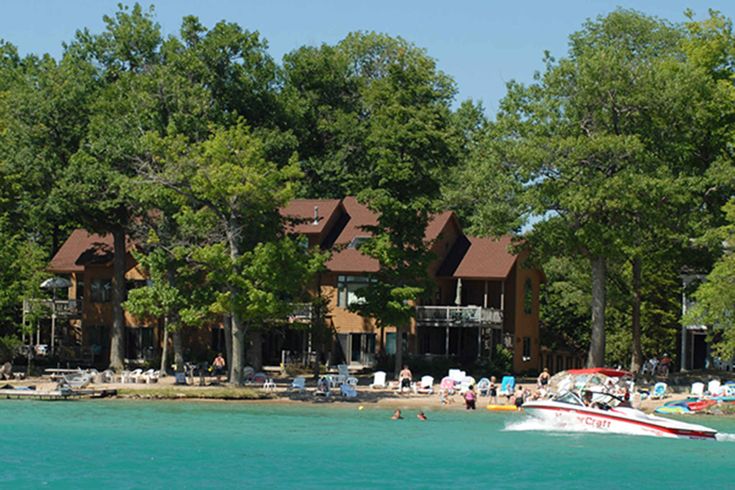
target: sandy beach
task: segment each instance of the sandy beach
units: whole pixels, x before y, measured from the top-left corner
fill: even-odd
[[[458,393],[448,398],[447,403],[442,403],[438,391],[432,394],[417,394],[407,391],[403,393],[390,389],[372,389],[367,384],[369,380],[361,380],[361,384],[357,388],[358,397],[348,399],[339,395],[339,390],[333,390],[330,397],[314,396],[315,388],[311,379],[307,384],[307,389],[303,392],[292,390],[288,387],[290,382],[283,380],[276,380],[276,389],[265,390],[253,385],[237,388],[217,383],[213,378],[206,378],[204,387],[199,384],[199,378],[195,378],[193,383],[186,385],[174,385],[175,377],[167,376],[152,384],[138,383],[114,383],[92,384],[87,388],[97,390],[118,390],[118,395],[114,398],[133,399],[150,399],[191,400],[253,403],[264,404],[313,404],[323,406],[334,405],[395,408],[410,410],[466,410],[463,398]],[[2,383],[14,386],[35,386],[37,391],[50,391],[56,389],[57,384],[44,377]],[[668,401],[686,399],[687,393],[673,393],[662,400],[645,399],[641,404],[641,409],[647,412],[651,412]],[[478,410],[485,410],[492,400],[488,397],[479,397],[476,405]],[[498,405],[507,405],[510,401],[505,397],[498,397]]]

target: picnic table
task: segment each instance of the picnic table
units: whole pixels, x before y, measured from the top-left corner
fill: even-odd
[[[48,375],[52,381],[58,381],[62,379],[65,374],[80,373],[82,369],[76,368],[77,369],[59,368],[47,368],[44,372]]]

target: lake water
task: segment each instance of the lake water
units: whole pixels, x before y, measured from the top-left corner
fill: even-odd
[[[513,429],[524,428],[522,414],[427,410],[428,422],[417,421],[414,411],[404,411],[405,420],[390,421],[391,409],[366,406],[361,412],[355,404],[344,407],[288,406],[239,403],[210,403],[101,401],[52,402],[0,401],[0,488],[90,488],[108,490],[122,488],[456,488],[735,488],[735,436],[726,435],[723,441],[695,441],[603,434],[567,434]],[[735,435],[735,419],[699,417],[688,419]]]

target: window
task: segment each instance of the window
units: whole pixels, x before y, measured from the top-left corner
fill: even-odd
[[[357,249],[368,240],[370,239],[370,237],[364,236],[356,236],[349,243],[347,248],[353,249]]]
[[[111,279],[103,279],[97,278],[91,280],[90,287],[91,301],[94,303],[107,303],[111,301],[112,282]]]
[[[523,361],[525,362],[530,361],[531,357],[531,341],[530,337],[523,337]]]
[[[149,327],[140,327],[136,328],[130,327],[125,327],[126,347],[126,357],[129,359],[141,359],[150,360],[154,358],[153,335],[153,329]]]
[[[531,279],[527,278],[524,284],[524,305],[523,309],[525,314],[531,314],[533,305],[533,288]]]
[[[357,291],[367,286],[370,282],[369,278],[362,276],[338,276],[338,291],[337,306],[345,308],[353,304],[359,304],[365,300],[357,295]]]

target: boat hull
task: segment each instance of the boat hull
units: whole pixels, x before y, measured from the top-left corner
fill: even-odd
[[[561,430],[589,432],[615,433],[674,438],[697,439],[716,439],[716,431],[700,425],[686,423],[666,418],[649,415],[631,408],[612,408],[607,410],[566,404],[552,401],[539,401],[524,403],[523,408],[526,413],[542,421],[552,427]]]

